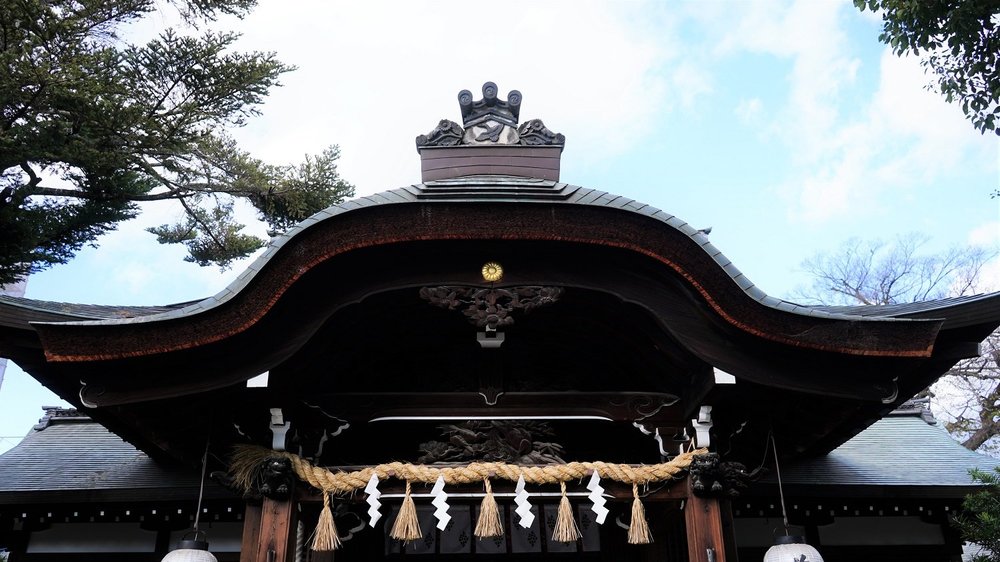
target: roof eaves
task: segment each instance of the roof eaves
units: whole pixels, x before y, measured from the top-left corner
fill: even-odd
[[[549,203],[607,207],[652,218],[683,233],[706,252],[749,298],[765,306],[790,313],[827,319],[905,322],[928,318],[905,318],[898,315],[880,315],[853,307],[822,307],[801,305],[769,296],[741,272],[710,241],[706,234],[674,216],[636,201],[601,191],[553,181],[501,176],[467,176],[412,185],[349,200],[320,211],[273,240],[262,254],[226,288],[211,297],[170,310],[128,318],[89,317],[81,316],[79,321],[57,322],[75,325],[102,325],[153,322],[180,318],[205,311],[226,302],[241,291],[287,243],[304,231],[344,213],[368,207],[417,203],[494,203],[503,202],[526,203]]]

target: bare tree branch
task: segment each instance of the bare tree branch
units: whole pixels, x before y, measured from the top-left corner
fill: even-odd
[[[846,242],[836,252],[820,254],[804,262],[802,267],[814,280],[810,286],[796,291],[796,296],[809,304],[882,305],[929,300],[973,294],[981,289],[983,268],[997,257],[997,249],[978,247],[954,247],[938,254],[921,252],[929,240],[919,233],[897,238],[893,243],[853,239]],[[966,448],[1000,454],[1000,333],[994,333],[984,342],[982,356],[959,362],[937,383],[925,392],[932,397],[932,405],[937,415],[944,420],[946,429]]]

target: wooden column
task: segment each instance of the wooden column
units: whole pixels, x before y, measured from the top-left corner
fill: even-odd
[[[245,507],[244,516],[244,525],[241,544],[240,562],[257,562],[257,552],[259,541],[261,526],[261,506],[247,503]]]
[[[261,506],[247,505],[245,516],[240,562],[294,562],[296,530],[296,502],[292,499],[281,501],[265,498]]]
[[[280,501],[265,498],[261,510],[261,520],[257,562],[294,562],[296,523],[295,502],[291,499]]]
[[[726,562],[726,552],[722,518],[722,511],[719,500],[714,498],[704,498],[696,496],[691,489],[689,477],[688,488],[689,492],[684,511],[689,558],[689,562]]]

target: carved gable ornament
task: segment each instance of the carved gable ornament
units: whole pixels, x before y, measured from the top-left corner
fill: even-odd
[[[416,137],[416,147],[491,146],[557,146],[561,149],[565,142],[565,137],[548,129],[540,119],[534,119],[518,125],[522,94],[515,89],[508,93],[507,100],[503,100],[498,97],[498,86],[492,82],[487,82],[482,86],[483,98],[476,101],[469,90],[463,90],[457,95],[464,125],[443,118],[430,133]]]

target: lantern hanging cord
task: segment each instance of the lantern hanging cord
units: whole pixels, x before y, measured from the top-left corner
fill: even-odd
[[[202,503],[204,491],[206,469],[210,440],[206,438],[206,443],[203,455],[201,461],[201,471],[197,507],[193,524],[193,530],[197,537],[200,516],[202,509]]]
[[[773,433],[773,429],[769,429],[768,433],[765,439],[765,448],[762,455],[762,459],[760,463],[751,473],[752,474],[759,473],[761,469],[765,466],[770,450],[772,442]]]
[[[783,523],[785,531],[785,535],[789,536],[789,525],[785,503],[779,463],[773,431],[770,435],[770,441],[775,460],[775,468],[777,477],[779,492],[779,497],[782,511]]]

